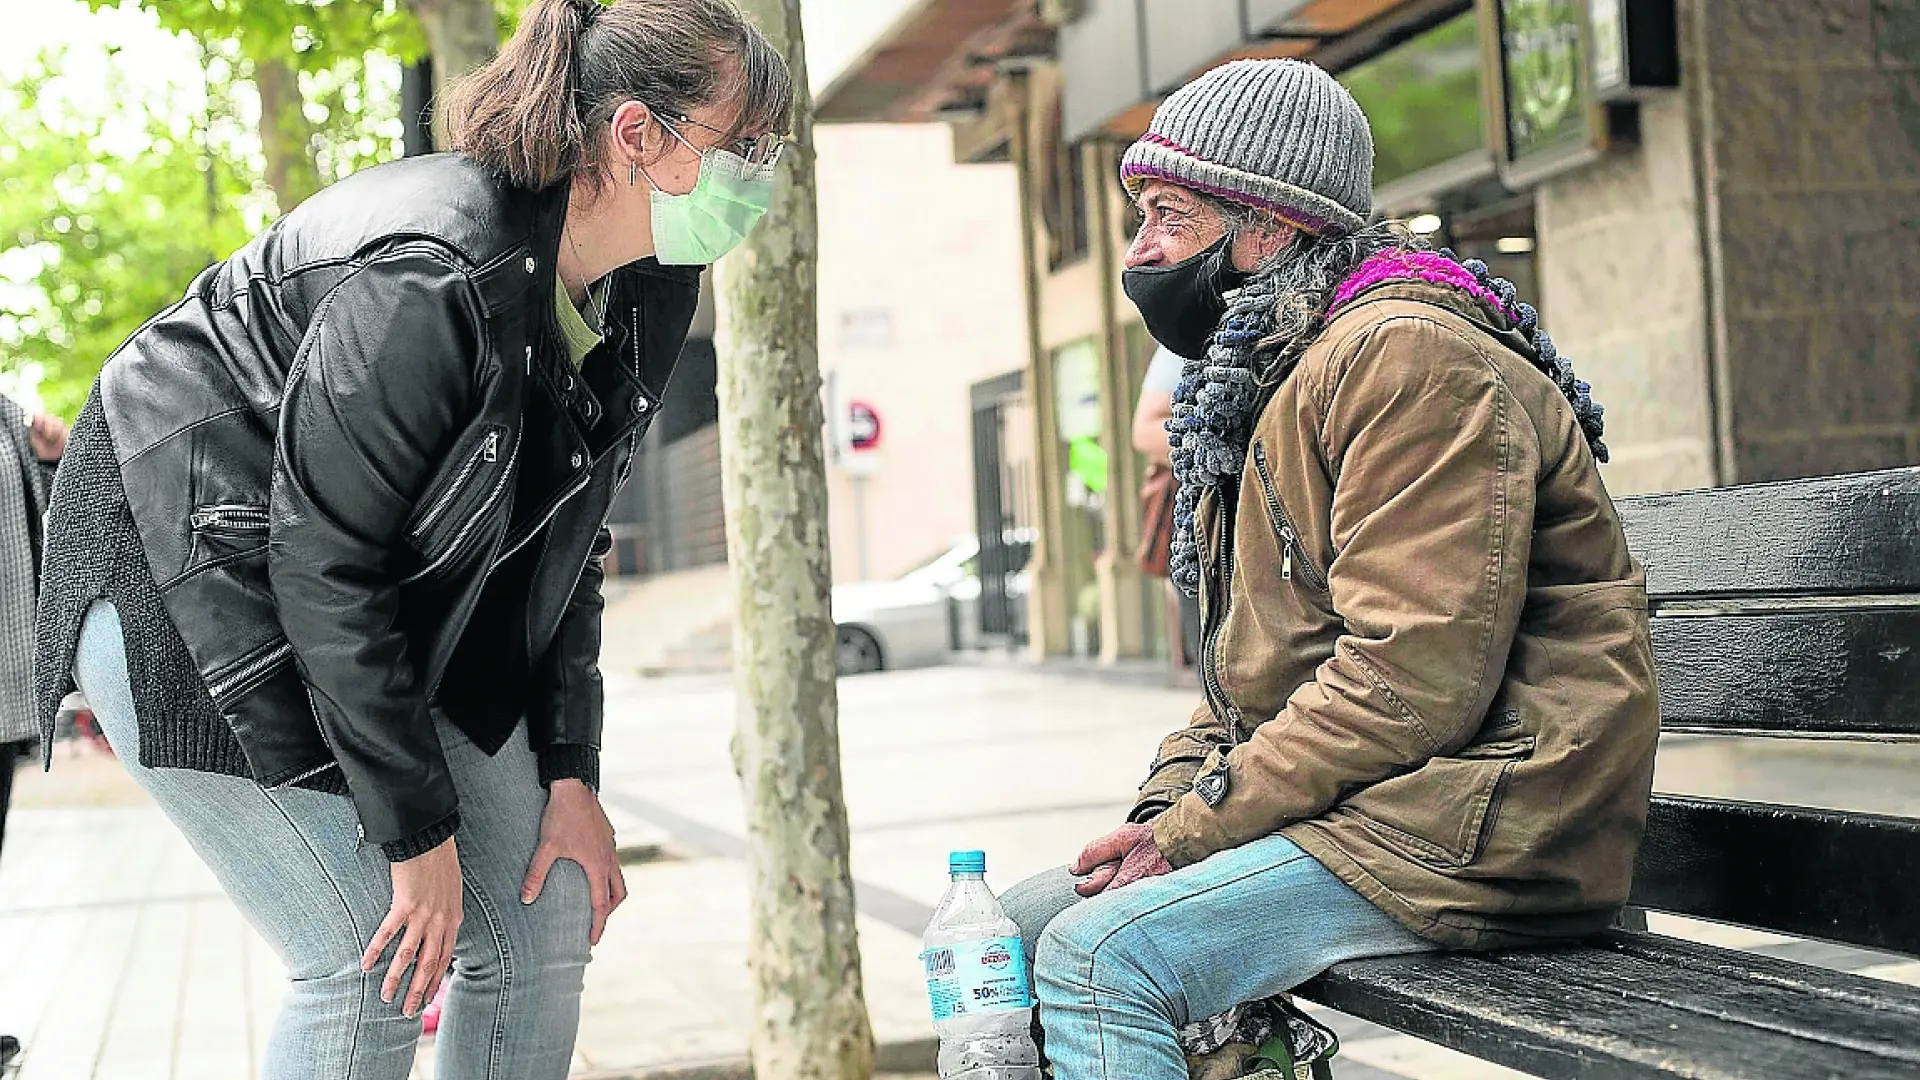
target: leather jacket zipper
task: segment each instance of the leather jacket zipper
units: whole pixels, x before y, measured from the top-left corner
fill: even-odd
[[[497,569],[545,527],[573,497],[586,487],[591,479],[592,471],[590,466],[553,503],[542,516],[522,529],[519,534],[509,536],[489,569]],[[631,342],[635,378],[638,383],[642,359],[639,330],[640,322],[640,308],[637,304],[631,307],[631,322],[626,331]],[[611,504],[607,512],[610,518]]]
[[[1275,530],[1283,543],[1282,580],[1291,580],[1298,556],[1297,564],[1302,574],[1315,589],[1326,591],[1328,587],[1327,581],[1306,553],[1304,546],[1278,498],[1263,445],[1257,442],[1253,445],[1253,457],[1262,487],[1264,499]]]
[[[445,550],[418,572],[402,580],[401,584],[412,584],[434,575],[459,554],[482,520],[492,511],[513,477],[520,446],[516,441],[504,467],[483,502],[463,524]],[[494,451],[497,457],[497,443],[493,443]]]
[[[216,702],[220,702],[256,685],[293,656],[293,645],[283,641],[271,649],[252,659],[243,662],[214,680],[210,680],[207,687],[209,696]]]
[[[584,473],[555,500],[550,508],[539,518],[525,527],[517,537],[509,537],[492,564],[490,569],[496,569],[503,564],[552,520],[573,496],[585,487],[591,479],[591,470]]]
[[[1232,606],[1232,580],[1234,560],[1233,524],[1226,509],[1227,504],[1223,493],[1221,497],[1221,537],[1217,567],[1219,598],[1217,617],[1207,620],[1212,624],[1207,630],[1202,646],[1200,660],[1203,688],[1215,716],[1227,724],[1234,742],[1239,743],[1239,715],[1218,678],[1217,644]]]
[[[275,791],[279,791],[294,787],[327,771],[338,768],[338,762],[326,762],[303,771],[269,789]]]
[[[271,530],[269,511],[259,507],[242,505],[216,505],[196,509],[190,516],[190,526],[195,531],[219,535],[238,536],[264,535]]]
[[[489,430],[479,446],[471,452],[452,482],[433,502],[411,531],[412,540],[418,542],[445,513],[465,489],[483,463],[495,463],[498,459],[501,430],[496,427]]]

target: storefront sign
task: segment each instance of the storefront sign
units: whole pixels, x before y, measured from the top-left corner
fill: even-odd
[[[1590,0],[1593,46],[1591,62],[1592,84],[1597,94],[1609,94],[1626,87],[1628,80],[1623,0]]]
[[[1584,109],[1586,91],[1581,0],[1500,0],[1503,82],[1507,98],[1508,158],[1517,161],[1582,139],[1586,132]]]
[[[1520,186],[1592,160],[1605,146],[1605,118],[1590,92],[1589,0],[1481,0],[1491,33],[1488,54],[1490,83],[1497,89],[1492,127],[1503,177],[1511,185]]]
[[[1679,84],[1679,62],[1675,0],[1587,0],[1589,8],[1591,92],[1600,101],[1630,101],[1648,92],[1673,88]]]

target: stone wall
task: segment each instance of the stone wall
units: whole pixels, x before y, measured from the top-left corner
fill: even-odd
[[[1709,332],[1693,150],[1685,99],[1677,91],[1647,99],[1641,110],[1640,146],[1543,184],[1537,192],[1538,269],[1547,329],[1606,408],[1612,461],[1602,472],[1614,495],[1708,486],[1716,481],[1714,428],[1708,348]]]
[[[1699,96],[1716,345],[1721,358],[1727,481],[1748,482],[1920,463],[1920,71],[1920,0],[1687,0],[1694,41],[1687,74]]]

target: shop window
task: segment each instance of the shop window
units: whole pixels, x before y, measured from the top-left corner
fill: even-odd
[[[1469,12],[1340,75],[1339,80],[1353,95],[1369,118],[1376,146],[1375,185],[1379,188],[1466,155],[1487,153],[1482,94],[1482,58],[1476,14]]]

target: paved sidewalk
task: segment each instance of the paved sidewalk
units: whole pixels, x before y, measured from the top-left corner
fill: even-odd
[[[24,772],[0,874],[0,1030],[21,1036],[28,1050],[12,1080],[239,1080],[253,1076],[284,987],[278,961],[225,899],[185,843],[108,757],[62,758],[52,775]],[[842,683],[841,731],[869,1011],[882,1044],[924,1050],[931,1033],[916,955],[918,935],[944,884],[944,854],[952,847],[985,847],[996,888],[1060,861],[1119,818],[1158,738],[1192,711],[1192,693],[1091,676],[966,666],[852,679]],[[706,1080],[735,1076],[747,1039],[746,905],[739,800],[728,752],[734,704],[726,678],[642,680],[610,675],[604,797],[623,844],[664,843],[669,859],[628,868],[632,897],[614,919],[588,973],[574,1076],[601,1080],[640,1075]],[[1658,785],[1664,790],[1920,815],[1920,747],[1847,748],[1673,740],[1663,748]],[[1339,1080],[1470,1080],[1520,1076],[1337,1014],[1322,1014],[1343,1035]],[[1654,929],[1920,985],[1920,962],[1728,928],[1656,917]],[[416,1076],[431,1078],[431,1053],[423,1053]]]
[[[139,802],[123,807],[21,810],[9,823],[9,842],[0,882],[0,1030],[18,1035],[28,1049],[13,1080],[164,1078],[168,1080],[234,1080],[254,1076],[286,984],[278,959],[221,893],[211,875],[156,808]],[[670,859],[627,869],[632,896],[612,921],[589,969],[574,1075],[609,1077],[740,1059],[747,1041],[746,896],[743,864],[724,858]],[[865,918],[860,929],[871,1017],[881,1042],[913,1044],[930,1038],[913,936]],[[617,823],[623,845],[648,828],[627,820]],[[430,1038],[414,1075],[432,1078]]]

